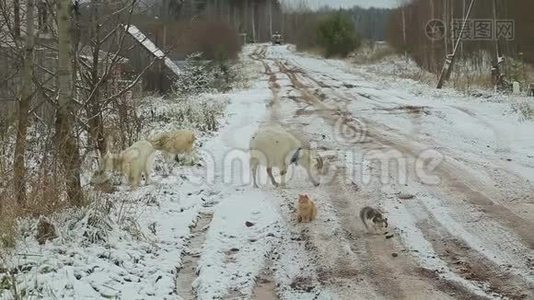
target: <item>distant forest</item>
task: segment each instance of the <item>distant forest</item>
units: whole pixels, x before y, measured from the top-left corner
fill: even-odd
[[[312,11],[303,4],[296,8],[287,9],[277,0],[234,0],[230,1],[216,0],[163,0],[150,2],[142,13],[135,21],[140,27],[158,37],[156,42],[163,48],[173,49],[174,54],[181,57],[194,50],[190,43],[191,38],[187,33],[204,20],[224,22],[228,24],[239,34],[246,34],[247,41],[266,42],[270,40],[271,33],[277,31],[283,34],[286,42],[297,44],[301,48],[313,47],[315,43],[315,27],[321,18],[333,12],[338,12],[349,15],[354,22],[356,29],[364,39],[379,40],[385,40],[388,20],[393,11],[386,9],[364,9],[357,7],[351,9],[337,10],[323,9],[316,11]],[[163,25],[165,25],[165,33],[163,33]],[[162,41],[164,34],[166,41]]]
[[[470,0],[414,0],[409,4],[394,11],[388,27],[387,41],[401,52],[407,51],[421,66],[435,72],[441,68],[446,53],[451,53],[454,44],[450,30],[446,32],[447,39],[432,40],[427,37],[425,33],[427,22],[432,19],[444,20],[447,28],[454,27],[453,19],[461,19],[467,11]],[[470,57],[474,59],[479,59],[482,52],[490,53],[496,60],[497,54],[520,59],[534,64],[534,5],[534,1],[530,0],[477,0],[472,9],[471,19],[484,20],[513,20],[515,28],[513,35],[510,39],[500,38],[497,44],[494,39],[480,40],[467,40],[462,42],[459,54],[464,57]],[[403,33],[403,22],[405,25],[406,39]],[[472,34],[472,28],[468,27],[468,33]]]
[[[381,41],[386,39],[386,35],[387,25],[392,14],[394,10],[388,9],[379,9],[375,8],[365,9],[359,7],[355,7],[346,11],[347,14],[349,14],[355,23],[356,29],[362,36],[365,39],[377,41]]]

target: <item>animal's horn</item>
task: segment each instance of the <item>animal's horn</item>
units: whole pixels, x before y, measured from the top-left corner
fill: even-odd
[[[112,143],[112,137],[110,136],[109,135],[106,139],[106,151],[107,153],[111,153]]]
[[[293,155],[290,161],[290,164],[294,164],[298,165],[299,153],[301,150],[300,146],[295,153]]]
[[[324,164],[323,160],[321,156],[319,156],[316,158],[317,162],[317,166],[320,171],[322,169]]]

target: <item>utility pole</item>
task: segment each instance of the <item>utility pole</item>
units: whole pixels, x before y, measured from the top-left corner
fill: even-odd
[[[496,8],[497,4],[497,0],[494,0],[493,3],[493,18],[494,24],[496,24],[497,18],[497,12]],[[499,41],[496,34],[495,35],[496,48],[496,52],[497,60],[500,56],[500,54]],[[496,30],[496,28],[493,29]]]
[[[465,18],[466,10],[466,0],[462,0],[462,19]],[[461,55],[463,56],[464,49],[463,44],[463,40],[460,45],[461,49],[460,50]]]
[[[252,29],[253,43],[256,43],[256,38],[255,21],[255,6],[253,2],[252,7]]]
[[[271,37],[273,33],[272,20],[272,0],[269,0],[269,19],[270,31],[270,35]]]
[[[403,41],[404,55],[407,61],[408,58],[407,49],[407,43],[406,28],[405,11],[405,7],[403,3],[403,6],[401,10],[402,16],[402,23],[403,37]]]
[[[476,0],[471,0],[467,13],[463,21],[462,27],[459,34],[454,47],[452,55],[447,55],[445,62],[441,71],[437,86],[437,89],[442,89],[445,80],[449,77],[454,63],[457,50],[459,46],[468,20],[472,10],[472,8]]]
[[[449,16],[449,20],[446,27],[446,32],[449,32],[451,28],[454,21],[454,0],[448,0],[449,2],[450,13]],[[451,46],[454,45],[454,38],[451,33]],[[462,41],[461,44],[463,44]],[[463,15],[462,18],[464,17]],[[447,35],[446,36],[447,38]]]
[[[435,50],[434,52],[435,44],[435,40],[433,39],[431,39],[431,47],[429,53],[429,59],[427,63],[427,65],[433,72],[434,70],[434,62],[437,61],[435,55]],[[435,11],[434,0],[430,0],[431,19],[435,19]]]
[[[495,31],[495,40],[496,62],[494,66],[493,68],[492,66],[492,74],[494,82],[494,87],[497,91],[500,85],[502,88],[503,78],[503,69],[505,66],[501,64],[504,63],[504,58],[501,58],[501,53],[499,44],[499,40]],[[497,1],[495,0],[493,2],[493,21],[495,25],[495,29],[496,31],[497,11]]]
[[[280,19],[280,15],[281,15],[281,31],[279,31],[283,34],[285,31],[285,14],[281,13],[283,14],[280,14],[279,15],[279,21]]]
[[[161,48],[164,52],[166,49],[166,44],[167,34],[167,30],[165,22],[163,24],[163,31],[162,36],[163,34],[162,41],[162,46]]]
[[[444,32],[445,30],[445,38],[443,39],[444,41],[445,53],[448,54],[448,29],[449,25],[448,10],[448,0],[445,0],[444,3],[444,15],[443,15],[445,27]],[[451,41],[453,38],[451,34],[451,36]],[[453,42],[450,44],[453,45]]]

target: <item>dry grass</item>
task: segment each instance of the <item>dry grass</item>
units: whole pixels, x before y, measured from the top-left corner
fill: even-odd
[[[517,113],[520,117],[520,121],[534,120],[534,105],[530,104],[527,100],[521,100],[517,102],[512,104],[512,110]]]
[[[24,206],[19,205],[15,198],[15,194],[11,188],[7,188],[0,196],[2,200],[2,206],[0,210],[0,247],[11,248],[16,246],[17,234],[17,220],[25,217],[37,218],[40,216],[48,216],[69,206],[66,200],[63,192],[62,185],[59,181],[53,182],[46,176],[34,176],[29,180],[28,185],[27,200]]]
[[[14,187],[13,182],[13,147],[14,141],[11,139],[4,140],[4,147],[7,143],[5,154],[2,158],[3,160],[3,169],[0,176],[3,180],[0,186],[0,248],[11,248],[16,246],[18,231],[18,220],[22,218],[37,218],[41,216],[48,216],[69,206],[66,196],[64,183],[64,179],[60,172],[55,171],[59,166],[54,158],[53,151],[47,151],[46,143],[36,142],[39,138],[30,135],[28,139],[28,146],[26,158],[26,200],[24,205],[18,204],[16,198],[17,192]],[[41,152],[37,149],[43,149]]]
[[[406,59],[394,53],[392,49],[384,45],[373,47],[367,44],[350,56],[350,61],[356,64],[365,65],[370,70],[379,74],[414,80],[426,84],[433,86],[437,83],[438,78],[438,74],[430,72],[422,68],[411,59]],[[450,79],[446,81],[445,86],[453,88],[458,91],[464,92],[470,94],[474,91],[493,91],[494,89],[491,72],[493,57],[488,53],[482,52],[476,56],[465,58],[459,58],[453,67]],[[506,60],[508,68],[504,72],[506,80],[510,81],[514,78],[519,81],[522,91],[526,96],[528,83],[534,83],[534,66],[526,65],[520,65],[514,69],[508,66],[513,64],[513,59],[507,58]]]
[[[349,55],[353,63],[362,64],[366,64],[379,62],[384,60],[389,57],[395,56],[396,54],[394,49],[386,45],[376,45],[369,43],[365,43],[357,51]]]
[[[460,74],[454,76],[449,80],[448,85],[453,87],[457,90],[466,92],[475,89],[489,90],[493,88],[492,79],[491,74],[477,73],[479,74],[473,73],[466,73]]]
[[[20,213],[18,207],[15,203],[11,197],[6,197],[6,195],[0,195],[3,201],[2,208],[0,212],[0,248],[13,248],[16,244],[16,230],[17,232],[16,222],[17,218]]]
[[[303,50],[307,53],[311,54],[312,56],[319,57],[323,58],[325,54],[324,50],[322,48],[316,47],[312,47],[304,49],[300,49],[298,50]]]

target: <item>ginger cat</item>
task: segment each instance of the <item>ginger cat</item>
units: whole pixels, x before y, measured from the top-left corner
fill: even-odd
[[[298,223],[303,222],[305,223],[313,221],[316,217],[317,213],[317,209],[314,203],[311,199],[307,194],[299,194],[298,204],[297,211],[297,219]]]

